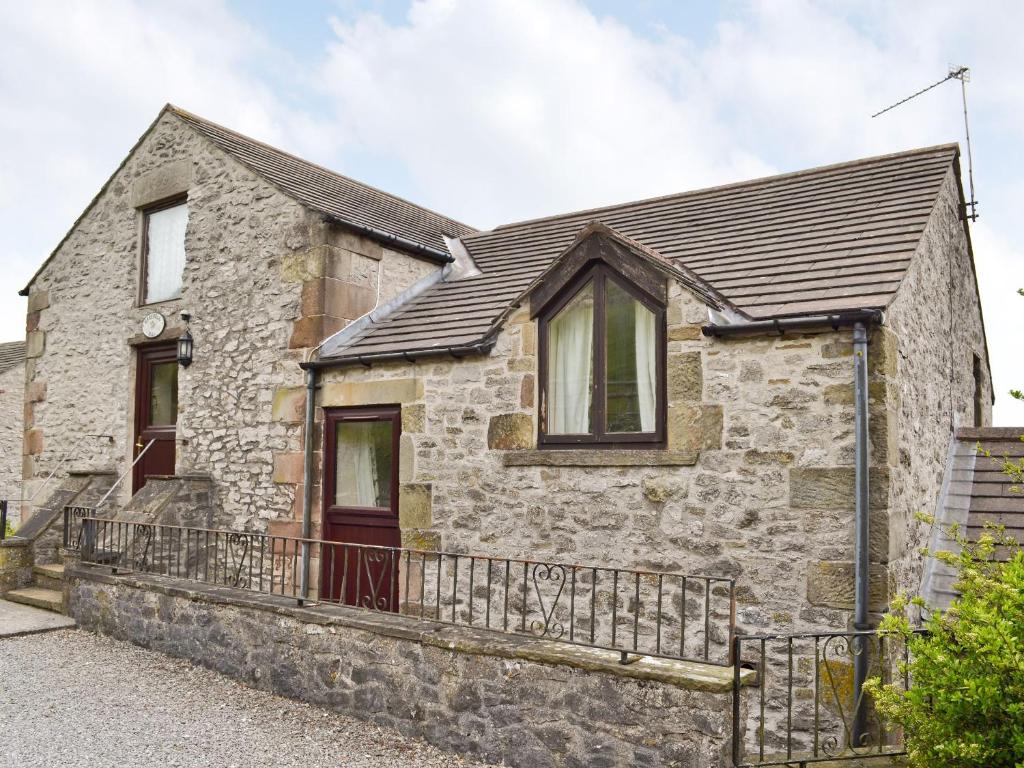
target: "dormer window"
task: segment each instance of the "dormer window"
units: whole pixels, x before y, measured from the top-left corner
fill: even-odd
[[[643,444],[656,445],[664,444],[664,418],[665,314],[663,305],[604,264],[598,264],[577,277],[539,316],[541,393],[540,445],[555,447],[591,444],[602,447]]]
[[[186,201],[180,198],[144,210],[142,277],[142,304],[150,304],[176,298],[181,295],[183,274],[185,263],[185,238],[188,214]]]

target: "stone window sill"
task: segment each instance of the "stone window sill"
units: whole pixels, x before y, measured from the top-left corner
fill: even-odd
[[[732,690],[734,667],[644,656],[628,664],[619,663],[620,653],[517,635],[511,635],[437,623],[391,613],[378,613],[336,605],[312,604],[300,607],[288,598],[149,575],[113,575],[101,567],[68,564],[65,578],[72,582],[77,579],[110,584],[120,584],[156,593],[198,601],[268,612],[267,622],[277,615],[284,615],[309,624],[350,627],[379,635],[414,641],[455,653],[492,656],[565,666],[620,677],[666,683],[684,689],[726,693]],[[753,670],[741,669],[741,685],[752,685],[757,675]]]
[[[692,450],[599,449],[560,449],[542,450],[533,449],[506,452],[503,457],[504,466],[556,466],[609,467],[650,466],[695,466],[700,451]]]

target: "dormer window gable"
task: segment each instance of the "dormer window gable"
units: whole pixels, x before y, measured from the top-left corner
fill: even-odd
[[[539,447],[659,448],[665,445],[665,374],[667,277],[630,253],[619,244],[597,234],[581,240],[576,248],[553,266],[531,294],[531,310],[538,323],[540,386],[538,440]]]

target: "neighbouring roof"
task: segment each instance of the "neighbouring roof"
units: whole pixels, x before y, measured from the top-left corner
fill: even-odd
[[[26,344],[23,340],[14,342],[0,343],[0,374],[4,373],[16,367],[24,364],[26,357]]]
[[[947,144],[719,187],[512,224],[463,236],[462,242],[482,274],[455,281],[436,283],[385,318],[363,330],[330,357],[340,360],[477,345],[495,334],[513,301],[571,244],[585,226],[597,221],[700,277],[741,312],[755,320],[861,309],[884,309],[893,298],[914,253],[947,173],[958,158],[958,145]]]
[[[344,222],[372,228],[442,253],[447,251],[443,236],[458,237],[475,232],[473,228],[459,222],[240,134],[169,104],[167,109],[244,165],[273,184],[286,194],[308,207]]]
[[[966,532],[969,539],[975,539],[983,530],[986,522],[1005,526],[1005,532],[1024,545],[1024,486],[1017,493],[1011,489],[1015,487],[1009,475],[1003,472],[1004,460],[1019,462],[1024,455],[1023,427],[989,427],[981,428],[960,429],[957,433],[957,440],[975,443],[981,450],[975,462],[971,479],[970,505]]]

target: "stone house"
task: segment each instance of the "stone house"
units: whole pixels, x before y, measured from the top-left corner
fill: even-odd
[[[21,480],[23,427],[22,422],[24,402],[25,370],[25,343],[21,341],[0,343],[0,498],[12,501],[9,514],[12,524],[17,522],[18,506],[13,500],[18,499]]]
[[[162,521],[374,545],[728,576],[735,579],[738,632],[793,632],[863,626],[894,589],[918,587],[928,532],[912,513],[935,508],[954,431],[990,423],[993,393],[956,145],[939,146],[479,231],[169,106],[157,117],[23,291],[29,302],[23,476],[30,492],[64,459],[78,478],[62,499],[98,482],[111,514],[152,511]],[[188,333],[192,351],[182,359],[176,344]]]

